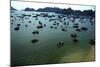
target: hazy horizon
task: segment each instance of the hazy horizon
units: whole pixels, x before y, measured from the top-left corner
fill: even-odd
[[[95,6],[86,6],[80,5],[76,5],[62,4],[57,4],[45,3],[41,3],[31,2],[27,2],[23,1],[25,2],[19,1],[11,1],[11,6],[16,9],[18,10],[22,10],[26,8],[32,8],[36,10],[40,8],[52,7],[52,8],[56,7],[61,9],[65,9],[70,8],[74,10],[82,10],[80,11],[87,10],[91,10],[95,11]]]

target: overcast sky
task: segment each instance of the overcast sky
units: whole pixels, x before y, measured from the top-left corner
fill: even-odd
[[[66,3],[79,4],[91,5],[95,5],[95,0],[12,0],[15,1],[38,1],[42,2],[40,1],[45,2],[53,2],[62,3]]]
[[[69,8],[70,7],[75,10],[83,10],[81,11],[85,10],[89,10],[90,9],[95,10],[95,7],[91,6],[87,6],[79,5],[74,5],[62,4],[58,4],[44,3],[39,3],[33,2],[29,2],[15,1],[11,1],[11,6],[18,10],[21,10],[26,8],[27,7],[36,9],[40,8],[51,7],[58,7],[63,9],[64,8]]]

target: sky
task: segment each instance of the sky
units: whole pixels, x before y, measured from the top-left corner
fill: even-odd
[[[91,5],[95,5],[95,0],[11,0],[14,1],[38,1],[42,2],[40,1],[45,2],[51,2],[62,3],[66,3],[79,4]]]
[[[37,1],[50,2],[62,2],[60,3],[65,2],[63,3],[67,2],[65,3],[71,3],[78,4],[76,3],[81,4],[94,5],[95,5],[95,0],[11,0],[14,1]]]
[[[27,7],[36,9],[36,10],[40,8],[51,7],[55,7],[62,8],[62,9],[66,8],[66,9],[70,7],[75,10],[81,10],[81,11],[85,10],[89,10],[90,9],[95,10],[95,7],[91,6],[87,6],[79,5],[75,5],[61,4],[57,4],[45,3],[41,3],[31,2],[27,2],[23,1],[25,2],[21,1],[11,1],[11,6],[18,10],[21,10],[27,8]]]

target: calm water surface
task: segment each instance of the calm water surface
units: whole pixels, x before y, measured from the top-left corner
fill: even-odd
[[[46,17],[42,17],[42,12],[33,12],[17,11],[13,11],[15,12],[11,13],[11,47],[11,64],[14,65],[21,65],[38,64],[43,64],[60,63],[69,62],[86,61],[93,61],[94,59],[94,46],[91,46],[91,44],[89,44],[89,40],[91,39],[95,39],[95,23],[94,18],[91,19],[88,17],[84,17],[82,20],[81,17],[83,16],[78,17],[80,18],[75,18],[74,22],[70,21],[75,17],[68,16],[64,16],[60,22],[58,16],[63,16],[63,15],[52,13],[43,12],[43,14],[47,14],[49,15]],[[82,31],[82,29],[80,32],[76,31],[76,29],[72,26],[76,23],[77,23],[79,27],[79,30],[82,27],[86,27],[87,29],[86,31]],[[78,42],[76,43],[73,42],[73,38],[71,36],[72,33],[78,34],[77,35]],[[62,41],[64,42],[64,46],[60,48],[57,47],[57,43],[59,42]],[[47,24],[41,29],[37,29],[38,24],[39,26],[39,21],[43,24]],[[31,42],[32,39],[36,39],[39,40],[38,42],[34,43]],[[17,24],[20,24],[19,28],[16,32],[15,27],[17,27]],[[32,34],[33,31],[39,31],[39,34]],[[23,14],[27,15],[31,15],[29,16],[25,16],[23,19],[21,18]],[[59,25],[53,25],[54,22],[59,23]],[[65,28],[67,30],[66,32],[61,30],[63,28]],[[50,19],[56,19],[57,20],[50,21]],[[91,26],[91,24],[90,20],[94,23]],[[40,16],[34,17],[32,16],[36,16],[37,14]],[[54,15],[54,17],[50,17],[50,18],[48,16],[51,16]],[[53,26],[53,28],[50,28],[50,26]],[[66,25],[63,24],[65,21]],[[27,27],[24,26],[27,25]],[[30,23],[28,22],[31,21]],[[18,17],[19,16],[21,17]],[[68,18],[69,17],[71,18]],[[81,21],[80,20],[81,18]]]

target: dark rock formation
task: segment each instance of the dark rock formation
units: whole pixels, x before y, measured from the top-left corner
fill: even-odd
[[[91,39],[89,42],[89,44],[94,45],[95,45],[95,40]]]
[[[43,22],[39,21],[39,24],[42,25],[42,23]]]
[[[33,31],[32,34],[35,34],[33,35],[38,34],[40,33],[37,31]]]
[[[78,25],[74,25],[73,28],[78,28],[79,26]]]
[[[50,26],[51,30],[53,27],[54,26]]]
[[[42,29],[44,27],[42,26],[37,26],[38,29]]]
[[[36,43],[40,40],[36,39],[32,39],[31,41],[32,43]]]
[[[31,23],[31,21],[28,22]]]
[[[35,9],[31,8],[25,8],[24,11],[35,11]]]
[[[78,43],[78,39],[74,38],[76,39],[73,39],[73,43]]]
[[[67,29],[63,28],[61,30],[65,32],[67,32]]]
[[[81,30],[77,28],[76,30],[77,32],[81,32]]]
[[[73,38],[76,38],[77,36],[77,35],[73,33],[74,34],[71,34],[72,39]]]
[[[22,24],[17,24],[17,26],[20,26]]]
[[[17,31],[19,30],[19,27],[15,27],[14,30]]]
[[[64,42],[62,41],[57,43],[57,47],[60,48],[64,46]]]
[[[82,27],[81,30],[86,31],[89,29],[85,27]]]
[[[28,27],[28,25],[25,25],[25,27]]]

